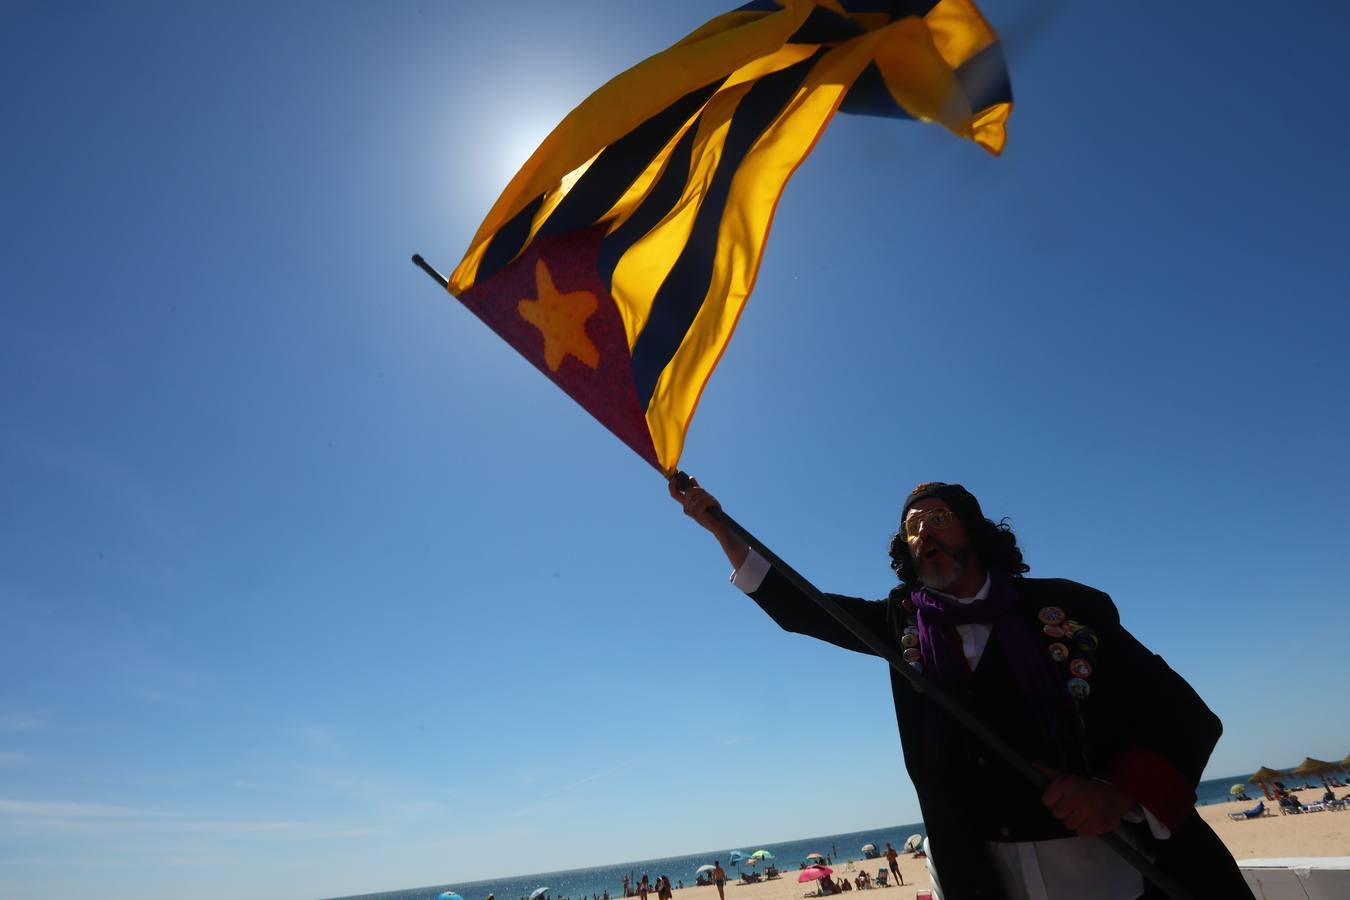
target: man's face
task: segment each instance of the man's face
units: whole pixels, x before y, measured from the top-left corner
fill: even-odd
[[[942,590],[954,584],[963,574],[973,555],[964,526],[943,500],[936,498],[925,498],[916,502],[908,511],[903,524],[909,553],[922,582],[935,590]]]

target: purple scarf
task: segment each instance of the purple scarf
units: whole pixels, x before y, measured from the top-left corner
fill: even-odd
[[[1063,680],[1057,678],[1048,655],[1044,638],[1016,612],[1017,595],[1010,578],[999,574],[991,574],[989,595],[983,600],[964,605],[951,597],[915,590],[910,597],[916,609],[920,648],[925,671],[944,687],[955,689],[965,686],[967,669],[961,645],[947,634],[947,626],[987,623],[993,626],[989,640],[999,642],[1019,688],[1036,714],[1057,757],[1056,763],[1064,769],[1066,759],[1074,757],[1069,748],[1076,743],[1072,717],[1075,708]]]

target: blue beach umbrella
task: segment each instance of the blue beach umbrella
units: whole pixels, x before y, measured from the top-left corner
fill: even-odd
[[[745,854],[738,850],[736,851],[730,851],[728,858],[729,863],[738,868],[740,862],[745,859]]]

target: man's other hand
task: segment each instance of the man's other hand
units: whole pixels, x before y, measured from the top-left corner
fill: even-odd
[[[1054,779],[1042,796],[1042,801],[1065,826],[1082,836],[1095,836],[1114,830],[1135,804],[1131,798],[1110,784],[1075,775],[1055,773],[1044,769]]]

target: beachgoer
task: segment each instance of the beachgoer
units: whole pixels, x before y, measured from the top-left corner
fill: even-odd
[[[888,862],[889,871],[895,876],[899,885],[905,885],[898,864],[898,854],[890,842],[886,842],[886,850],[884,855]]]
[[[724,889],[726,878],[726,873],[720,864],[720,860],[715,860],[714,864],[714,868],[711,874],[719,896],[719,900],[725,900],[725,893]]]
[[[928,854],[945,900],[1023,895],[1028,885],[1043,882],[1050,900],[1081,896],[1082,884],[1091,884],[1098,897],[1150,898],[1163,896],[1132,867],[1094,837],[1121,828],[1166,873],[1195,897],[1252,898],[1231,854],[1194,810],[1196,785],[1222,729],[1218,719],[1184,680],[1125,630],[1109,595],[1069,580],[1031,579],[1011,528],[985,518],[975,497],[958,484],[927,483],[908,495],[890,548],[891,564],[901,583],[879,602],[831,594],[846,611],[980,718],[986,726],[1053,779],[1040,793],[918,692],[899,673],[891,672],[892,691],[906,763],[929,838]],[[873,652],[712,514],[718,501],[693,480],[682,492],[671,479],[669,491],[689,515],[714,535],[734,568],[733,583],[748,593],[781,627],[863,653]],[[1158,497],[1154,512],[1163,522],[1183,513],[1168,497]],[[1180,593],[1157,580],[1159,592]],[[1202,560],[1187,560],[1196,572]]]

